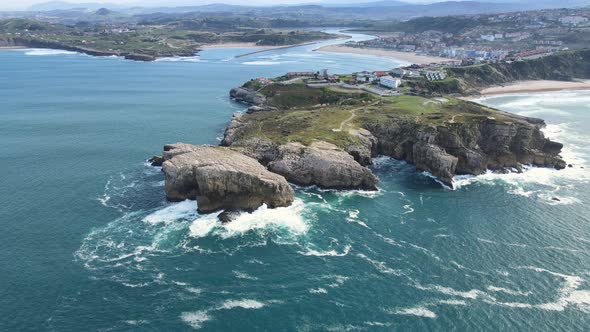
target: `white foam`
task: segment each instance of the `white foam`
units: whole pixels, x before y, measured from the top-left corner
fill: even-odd
[[[292,234],[298,235],[306,233],[309,227],[302,215],[306,207],[301,199],[296,199],[291,206],[271,209],[264,205],[252,213],[241,213],[238,218],[229,223],[223,225],[219,222],[214,214],[195,219],[190,227],[190,235],[194,237],[202,237],[212,233],[223,238],[228,238],[240,235],[253,230],[266,229],[278,229],[287,230]]]
[[[354,218],[349,218],[351,217],[345,219],[348,220],[346,221],[353,223],[355,223],[365,228],[370,229],[371,229],[364,221],[358,220]]]
[[[364,322],[365,325],[372,326],[386,327],[391,325],[391,323],[386,323],[374,321],[367,321],[369,322]]]
[[[219,223],[217,218],[214,214],[209,216],[205,217],[194,220],[189,227],[190,236],[197,238],[205,237],[205,236],[209,235],[212,231]]]
[[[236,271],[232,271],[235,277],[239,279],[250,280],[259,280],[258,278],[250,275],[244,272]]]
[[[326,289],[322,288],[319,288],[315,289],[310,289],[309,292],[313,294],[326,294],[329,292]]]
[[[306,256],[313,256],[322,257],[327,256],[340,257],[345,256],[350,252],[351,246],[347,245],[341,253],[337,252],[336,250],[320,251],[313,249],[309,248],[308,247],[306,251],[298,251],[299,254]]]
[[[218,307],[217,306],[217,310],[227,310],[236,308],[251,309],[259,309],[265,306],[265,303],[256,300],[250,299],[242,299],[238,300],[228,300],[224,302]]]
[[[561,170],[557,170],[550,168],[524,166],[522,173],[497,174],[490,171],[478,176],[457,176],[452,179],[456,190],[475,183],[484,184],[504,183],[510,186],[508,193],[540,200],[544,203],[553,205],[562,204],[577,204],[581,201],[575,197],[559,195],[559,192],[564,183],[590,183],[590,172],[588,168],[588,155],[587,142],[590,138],[586,134],[581,132],[570,123],[560,123],[556,124],[548,124],[543,130],[546,137],[564,144],[561,154],[566,163],[574,165]],[[558,97],[550,94],[560,107],[565,101],[561,99],[554,99]],[[534,102],[537,96],[519,102],[525,103]],[[586,93],[582,96],[590,102],[590,94]],[[529,187],[536,184],[534,191]],[[560,201],[553,200],[556,196]],[[580,103],[575,97],[576,103]]]
[[[326,275],[321,277],[323,278],[321,279],[330,279],[335,281],[327,286],[331,288],[336,288],[342,286],[348,279],[349,281],[349,277],[344,276],[340,275]]]
[[[452,288],[439,285],[423,286],[418,284],[413,285],[418,289],[422,290],[426,290],[435,291],[446,295],[468,299],[475,299],[479,297],[489,297],[489,295],[481,290],[473,289],[468,291],[464,291],[456,290]]]
[[[415,211],[411,206],[413,205],[409,204],[403,206],[404,210],[407,210],[401,215],[410,214],[408,213],[413,213]]]
[[[514,290],[501,287],[492,286],[488,286],[487,289],[492,292],[499,292],[511,295],[518,296],[528,296],[532,294],[530,291],[524,292]]]
[[[409,315],[423,317],[427,318],[431,318],[433,319],[437,317],[437,315],[432,311],[425,307],[421,306],[416,306],[418,307],[405,308],[392,312],[399,315]]]
[[[193,287],[187,287],[186,290],[191,293],[196,294],[200,294],[202,293],[202,289]]]
[[[31,49],[26,52],[25,55],[34,56],[47,56],[58,55],[79,54],[76,52],[62,50],[46,49],[45,49]]]
[[[125,323],[129,325],[134,325],[132,326],[140,325],[148,323],[148,321],[144,320],[126,320]]]
[[[176,57],[172,57],[160,58],[155,61],[158,62],[207,62],[206,60],[202,60],[199,56],[192,56],[186,57],[178,56]]]
[[[467,305],[466,301],[462,300],[456,300],[450,299],[452,300],[441,300],[437,302],[440,304],[453,305],[458,306],[462,306]]]
[[[293,61],[248,61],[241,64],[246,65],[265,66],[272,65],[277,65],[291,62]]]
[[[385,274],[389,274],[396,275],[398,276],[402,274],[401,271],[393,269],[389,267],[385,264],[385,262],[374,260],[361,253],[360,252],[357,256],[367,261],[368,262],[376,269],[380,272]]]
[[[186,200],[181,202],[172,204],[145,217],[143,221],[150,224],[155,224],[162,223],[167,224],[171,223],[180,219],[197,217],[197,208],[196,201]]]
[[[209,316],[207,311],[194,311],[192,312],[183,312],[180,317],[182,321],[183,321],[195,329],[200,329],[202,326],[204,322],[211,320],[211,317]]]

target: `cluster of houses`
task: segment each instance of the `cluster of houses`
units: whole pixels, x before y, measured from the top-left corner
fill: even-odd
[[[397,89],[401,84],[403,79],[414,79],[423,78],[432,81],[444,80],[447,76],[445,71],[434,66],[414,65],[410,65],[412,66],[396,68],[390,71],[379,71],[369,72],[365,71],[352,74],[354,81],[358,84],[369,83],[373,83],[389,89]]]
[[[306,78],[308,79],[307,83],[319,84],[326,83],[334,83],[339,81],[339,75],[331,75],[328,73],[328,69],[323,69],[316,72],[309,71],[299,72],[288,72],[285,76],[289,79]]]
[[[404,80],[415,79],[424,79],[432,81],[444,80],[447,76],[445,71],[441,68],[450,64],[415,65],[383,71],[365,71],[353,73],[352,76],[341,77],[337,75],[329,74],[327,69],[323,69],[319,71],[288,72],[282,82],[284,84],[291,84],[301,80],[310,86],[340,85],[344,85],[350,88],[354,86],[358,87],[377,86],[383,89],[388,89],[393,90],[398,89]],[[274,81],[261,77],[256,79],[260,84],[265,85],[270,84]]]
[[[401,78],[396,77],[392,77],[390,72],[386,71],[376,71],[372,72],[362,71],[364,72],[354,73],[353,75],[353,79],[357,84],[372,83],[377,83],[382,86],[391,89],[396,89],[400,86],[401,82]]]
[[[417,32],[391,32],[376,39],[357,42],[348,42],[347,46],[363,48],[375,48],[416,53],[422,55],[440,56],[463,61],[460,65],[470,65],[476,63],[490,63],[508,61],[516,61],[527,58],[544,56],[556,51],[567,49],[568,45],[566,36],[574,34],[586,34],[590,29],[590,7],[567,9],[555,9],[494,14],[465,16],[474,22],[473,26],[468,25],[456,32],[442,30],[429,30]],[[578,47],[575,41],[570,42]]]

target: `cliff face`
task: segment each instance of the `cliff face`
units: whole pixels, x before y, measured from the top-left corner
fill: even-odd
[[[453,176],[463,174],[479,175],[489,170],[500,172],[521,171],[523,165],[530,165],[563,169],[566,165],[559,155],[563,145],[546,139],[541,130],[545,122],[540,119],[524,117],[460,100],[440,101],[414,97],[395,99],[389,102],[376,102],[363,106],[334,113],[333,108],[318,108],[302,112],[298,109],[270,110],[264,96],[242,87],[231,90],[231,97],[251,104],[255,102],[262,111],[235,114],[226,130],[222,144],[258,160],[271,171],[284,176],[290,182],[302,185],[317,185],[324,188],[375,190],[377,180],[368,167],[376,155],[384,155],[415,164],[418,170],[427,171],[452,188]],[[338,128],[323,126],[321,130],[309,133],[306,126],[317,127],[321,121],[334,122],[323,114],[333,114],[343,120]],[[400,101],[416,103],[409,108],[404,109],[398,105]],[[435,112],[424,107],[430,103],[439,103]],[[297,121],[291,121],[295,117],[308,123],[303,126]],[[322,137],[330,138],[332,144],[325,142]],[[301,144],[301,138],[307,139],[308,144]],[[425,113],[415,110],[421,106]],[[340,134],[334,136],[325,132]],[[314,139],[309,142],[310,133]]]
[[[316,185],[326,189],[349,189],[376,190],[377,179],[370,170],[357,162],[352,155],[332,144],[320,141],[315,142],[308,146],[296,142],[279,145],[267,139],[261,138],[238,139],[234,140],[229,138],[237,136],[231,125],[226,132],[223,143],[236,151],[255,159],[267,167],[269,171],[283,176],[291,183],[304,186]],[[239,132],[242,127],[237,127]]]
[[[262,105],[266,102],[266,98],[262,95],[252,90],[241,87],[237,87],[230,90],[230,97],[237,101],[252,105],[256,105],[257,106]]]
[[[427,126],[411,120],[398,118],[382,123],[367,123],[367,128],[378,138],[378,153],[414,163],[419,170],[428,171],[445,183],[452,186],[452,176],[459,174],[467,174],[478,175],[484,173],[487,169],[503,172],[513,169],[521,170],[523,164],[563,169],[566,165],[559,155],[563,144],[547,140],[541,131],[543,120],[513,116],[509,121],[490,118],[480,121],[474,121],[459,123],[453,123],[437,126]]]
[[[294,193],[284,177],[266,170],[262,165],[255,160],[237,152],[222,147],[198,146],[188,144],[178,143],[164,147],[163,162],[163,170],[165,174],[165,187],[166,195],[169,200],[176,201],[187,199],[197,199],[199,212],[208,213],[223,209],[252,211],[266,203],[270,208],[288,206],[293,202]]]

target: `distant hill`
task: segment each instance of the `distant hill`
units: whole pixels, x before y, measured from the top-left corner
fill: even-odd
[[[46,11],[63,10],[78,9],[82,8],[96,11],[102,8],[121,9],[130,8],[127,6],[120,5],[113,3],[72,3],[61,1],[51,1],[32,5],[30,8],[31,11]]]
[[[225,4],[221,3],[197,6],[167,7],[129,7],[111,3],[82,3],[76,4],[59,1],[54,1],[31,6],[32,11],[42,11],[70,10],[74,8],[84,8],[93,12],[105,8],[130,15],[144,15],[157,13],[168,14],[198,15],[200,13],[204,13],[220,15],[239,15],[253,18],[308,19],[315,19],[324,18],[328,19],[359,20],[407,19],[426,16],[437,16],[483,14],[529,10],[585,6],[590,5],[590,0],[525,0],[521,1],[511,0],[453,1],[437,2],[426,4],[412,4],[401,1],[390,0],[369,2],[363,1],[354,3],[348,0],[335,1],[319,1],[315,4],[296,5],[290,6],[283,5],[271,6],[253,6]]]

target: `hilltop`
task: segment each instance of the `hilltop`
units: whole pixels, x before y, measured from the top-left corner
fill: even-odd
[[[490,169],[498,172],[521,171],[524,164],[562,169],[567,165],[559,156],[562,145],[544,138],[542,131],[544,120],[515,115],[434,91],[419,95],[411,88],[399,88],[398,93],[376,93],[335,84],[320,86],[310,82],[316,78],[310,77],[308,82],[281,77],[264,83],[253,81],[231,91],[233,99],[254,105],[244,114],[235,114],[225,133],[222,144],[258,160],[270,170],[286,177],[288,181],[303,185],[317,185],[325,188],[374,189],[370,174],[355,176],[360,181],[351,183],[351,174],[359,174],[359,166],[367,169],[376,155],[384,155],[415,164],[417,169],[431,173],[446,185],[452,187],[453,177],[459,174],[481,174]],[[341,182],[326,178],[330,173],[341,178]],[[345,163],[341,162],[346,154],[352,158]],[[345,74],[340,79],[349,79]]]

